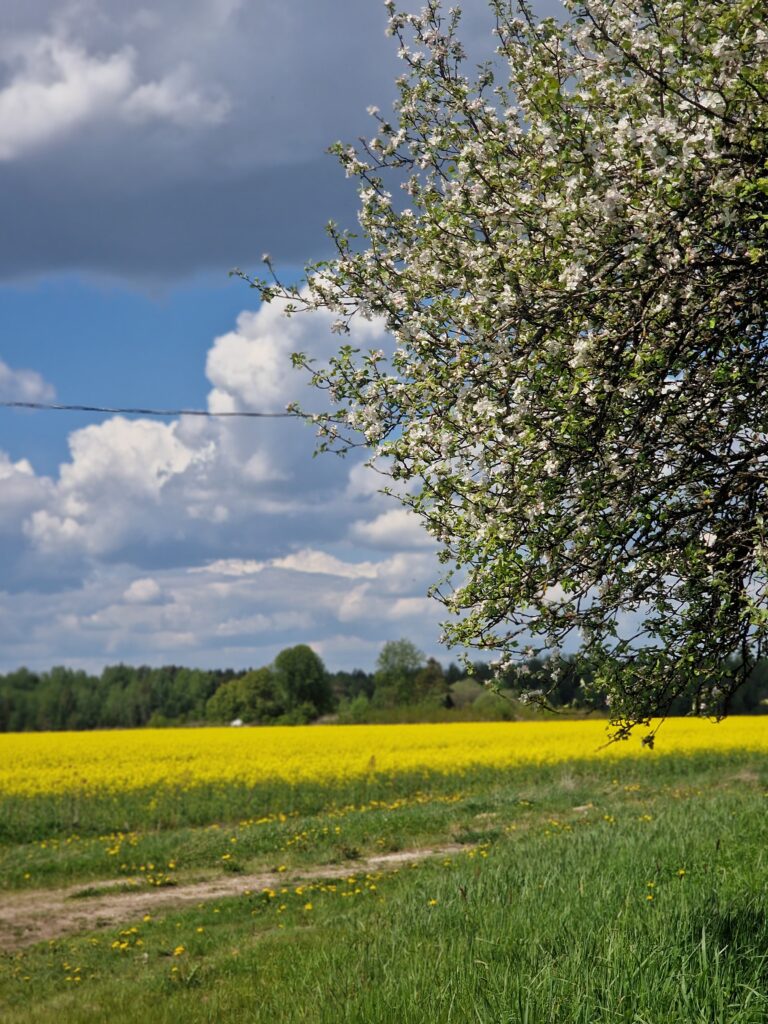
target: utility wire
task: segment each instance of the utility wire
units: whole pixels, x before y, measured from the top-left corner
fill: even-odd
[[[194,416],[210,418],[225,417],[260,418],[305,418],[306,414],[294,411],[272,412],[248,411],[229,411],[215,412],[197,409],[155,409],[136,407],[119,408],[72,404],[60,404],[18,401],[0,401],[0,407],[54,411],[74,411],[111,414],[129,414],[161,417]]]

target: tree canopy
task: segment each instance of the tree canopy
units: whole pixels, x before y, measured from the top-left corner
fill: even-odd
[[[300,353],[295,358],[330,395],[334,411],[318,419],[322,448],[345,450],[362,436],[402,497],[441,544],[447,573],[434,590],[451,614],[445,636],[454,643],[499,651],[501,662],[577,642],[594,669],[587,685],[608,693],[617,736],[682,701],[695,713],[722,716],[740,679],[724,666],[735,654],[746,672],[762,650],[768,628],[765,527],[767,443],[768,43],[765,0],[566,0],[567,18],[536,20],[528,3],[492,0],[490,24],[497,48],[487,64],[468,74],[458,11],[430,0],[418,15],[386,5],[404,66],[392,117],[373,109],[376,135],[358,146],[334,146],[347,174],[359,183],[359,235],[330,226],[337,255],[310,267],[304,284],[285,288],[273,274],[251,282],[267,301],[280,297],[290,313],[301,308],[333,310],[341,336],[360,318],[382,317],[394,343],[388,351],[361,351],[346,343],[325,366]]]
[[[375,685],[375,699],[381,703],[404,703],[410,700],[415,700],[415,679],[424,667],[426,659],[423,653],[407,638],[386,642],[380,652],[376,662]]]
[[[333,697],[329,677],[321,658],[305,643],[282,650],[277,656],[274,663],[274,674],[278,693],[287,707],[295,708],[305,704],[308,718],[329,711],[333,705]]]

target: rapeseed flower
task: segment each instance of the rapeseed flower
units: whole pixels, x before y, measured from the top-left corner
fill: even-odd
[[[672,754],[692,754],[703,751],[768,753],[768,730],[764,718],[732,717],[717,725],[699,719],[670,719],[661,730],[655,751],[642,746],[640,735],[629,742],[604,747],[607,723],[595,720],[501,723],[471,723],[313,727],[279,727],[232,730],[226,728],[5,734],[0,752],[0,791],[6,795],[31,796],[42,794],[134,791],[168,786],[190,788],[206,785],[244,784],[249,786],[272,782],[332,782],[369,776],[373,750],[377,774],[431,771],[448,775],[483,766],[502,770],[519,765],[552,764],[578,759],[617,761],[632,755],[659,759]],[[275,819],[284,823],[288,816],[281,812]],[[118,852],[118,841],[108,847]]]

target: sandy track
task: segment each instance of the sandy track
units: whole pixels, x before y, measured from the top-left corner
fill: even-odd
[[[466,851],[469,846],[454,844],[379,855],[338,865],[327,865],[284,873],[269,872],[221,876],[209,880],[166,888],[143,887],[126,891],[114,891],[130,880],[125,878],[93,882],[84,881],[62,889],[31,890],[0,895],[0,950],[9,951],[39,942],[75,933],[107,928],[134,920],[146,914],[239,895],[246,890],[254,891],[321,879],[342,877],[392,868],[404,863],[413,863],[430,857]],[[77,898],[85,890],[104,890],[104,894]]]

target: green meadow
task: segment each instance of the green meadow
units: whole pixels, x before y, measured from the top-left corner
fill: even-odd
[[[16,922],[5,921],[0,977],[0,1005],[3,1024],[42,1022],[197,1022],[464,1024],[592,1024],[623,1021],[633,1024],[763,1024],[768,1017],[768,760],[758,755],[714,754],[600,763],[585,761],[546,767],[381,780],[376,791],[312,790],[260,816],[236,817],[211,797],[173,820],[131,821],[131,830],[100,833],[101,816],[81,811],[81,831],[3,840],[0,863],[4,900],[19,911]],[[25,908],[47,907],[33,945],[25,934]],[[112,902],[107,918],[99,916],[106,896]],[[230,885],[224,896],[215,887],[222,878]],[[175,905],[189,891],[201,898]]]

